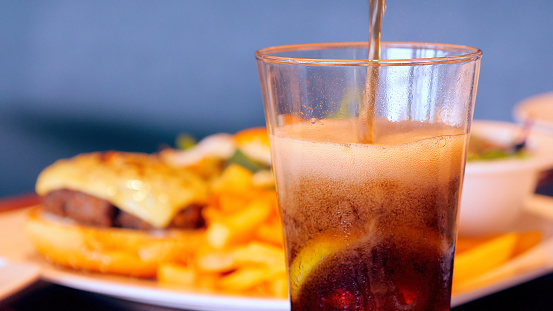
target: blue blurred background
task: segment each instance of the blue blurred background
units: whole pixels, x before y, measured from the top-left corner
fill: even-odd
[[[46,166],[58,159],[84,152],[112,149],[126,151],[155,152],[163,146],[172,146],[178,133],[187,132],[199,138],[217,132],[235,132],[246,127],[264,125],[264,118],[254,54],[257,49],[274,45],[335,41],[366,41],[368,37],[368,5],[366,0],[270,1],[252,0],[76,1],[19,1],[0,1],[0,197],[33,191],[36,176]],[[484,51],[475,114],[476,119],[512,121],[512,109],[521,100],[533,95],[553,90],[553,0],[513,0],[493,1],[471,0],[389,0],[384,18],[382,40],[387,41],[420,41],[462,44],[477,47]]]

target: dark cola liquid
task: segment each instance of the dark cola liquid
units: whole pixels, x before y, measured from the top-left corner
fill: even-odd
[[[408,239],[394,241],[390,240],[381,242],[377,245],[365,247],[361,246],[353,246],[325,259],[311,274],[309,278],[305,281],[297,298],[292,301],[292,310],[418,310],[425,311],[450,309],[451,267],[453,263],[453,252],[442,254],[438,253],[433,249],[422,244],[413,246]]]
[[[356,144],[356,137],[351,137],[344,121],[325,120],[324,125],[298,124],[285,127],[271,137],[274,148],[275,172],[281,217],[284,225],[286,254],[290,275],[292,310],[425,310],[449,310],[450,302],[456,220],[467,135],[455,129],[433,124],[421,128],[419,123],[382,124],[381,128],[395,135],[379,135],[380,144]],[[404,136],[399,129],[408,129]],[[443,135],[433,136],[437,131]]]

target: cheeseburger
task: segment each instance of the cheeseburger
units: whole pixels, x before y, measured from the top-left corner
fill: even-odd
[[[77,155],[75,158],[59,160],[42,171],[37,179],[36,192],[41,198],[41,204],[31,212],[26,223],[26,231],[39,254],[54,264],[75,269],[140,277],[154,277],[159,263],[185,261],[204,240],[203,228],[205,224],[201,212],[208,199],[208,186],[204,180],[186,168],[179,168],[167,164],[154,155],[110,151]]]

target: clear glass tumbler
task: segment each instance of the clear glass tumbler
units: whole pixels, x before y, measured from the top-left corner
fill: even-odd
[[[258,50],[256,54],[276,181],[280,214],[283,223],[292,310],[450,310],[451,283],[456,237],[456,223],[482,52],[474,48],[456,45],[421,43],[382,43],[381,60],[367,60],[367,42],[309,44],[274,47]]]

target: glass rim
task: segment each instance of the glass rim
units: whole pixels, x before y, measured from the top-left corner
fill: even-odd
[[[460,52],[462,54],[442,57],[416,58],[408,59],[348,59],[285,57],[274,55],[276,53],[299,51],[342,49],[368,49],[368,42],[342,42],[320,43],[314,43],[274,46],[260,49],[255,52],[256,59],[264,62],[297,65],[341,66],[398,66],[421,65],[428,65],[454,63],[468,62],[477,60],[482,57],[482,50],[464,45],[437,43],[415,42],[381,42],[381,46],[385,48],[394,47],[398,48],[425,49]]]

